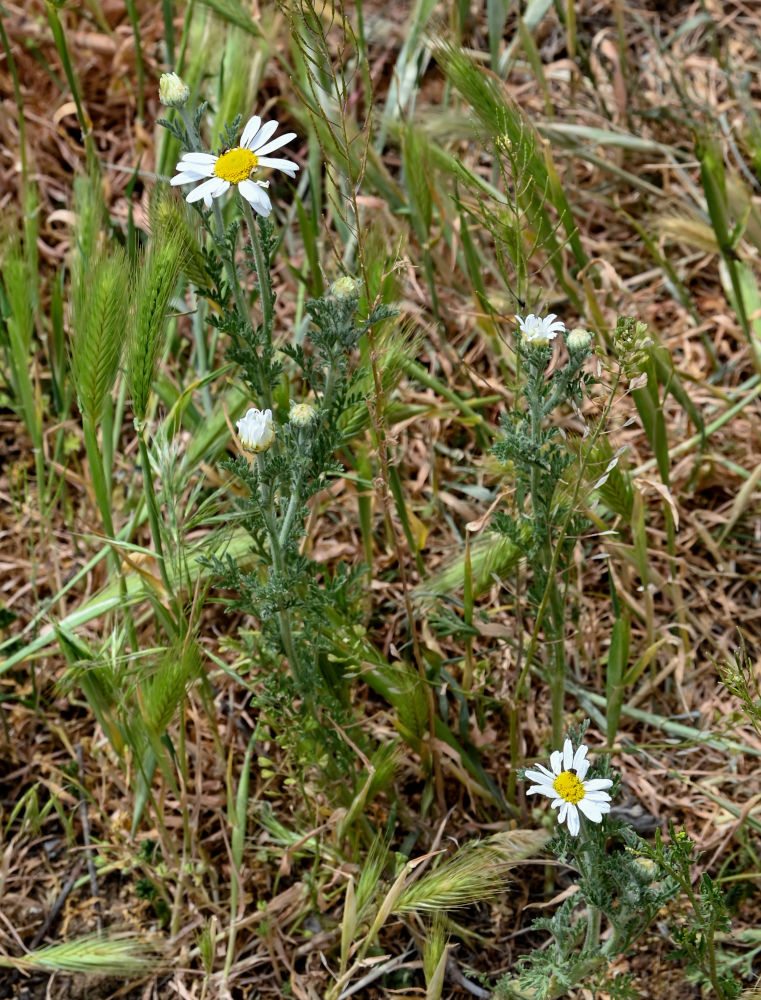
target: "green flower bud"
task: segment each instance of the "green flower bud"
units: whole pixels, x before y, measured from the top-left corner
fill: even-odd
[[[290,410],[289,417],[289,421],[296,426],[301,427],[306,426],[312,422],[316,415],[316,408],[312,405],[308,403],[293,403]]]
[[[332,293],[336,299],[343,300],[358,296],[358,283],[356,279],[348,276],[344,276],[333,282],[331,289]]]
[[[161,74],[159,84],[159,98],[161,103],[166,106],[176,108],[181,108],[185,106],[190,96],[190,89],[183,81],[178,74],[173,72]]]
[[[569,351],[580,353],[588,349],[592,340],[592,336],[590,332],[582,328],[575,328],[566,335],[565,339],[566,345]]]

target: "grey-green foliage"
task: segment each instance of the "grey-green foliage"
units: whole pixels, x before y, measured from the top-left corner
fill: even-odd
[[[73,302],[73,338],[71,346],[71,366],[81,412],[96,425],[100,420],[106,400],[113,388],[118,372],[129,321],[130,267],[125,251],[117,247],[108,252],[102,251],[89,260],[81,262],[76,270],[76,283]]]
[[[151,246],[141,263],[135,289],[136,309],[133,327],[128,342],[126,371],[135,415],[141,422],[145,417],[158,359],[161,352],[169,302],[184,264],[186,252],[182,231],[162,226],[154,232]]]
[[[695,843],[684,830],[678,831],[670,824],[670,843],[665,844],[659,830],[655,832],[654,845],[641,848],[647,858],[678,890],[686,899],[691,911],[686,916],[674,914],[670,922],[670,933],[676,947],[673,957],[688,960],[689,967],[704,984],[709,985],[720,1000],[733,1000],[740,995],[742,984],[734,975],[730,963],[720,961],[721,956],[717,944],[717,934],[730,934],[731,924],[723,891],[705,870],[696,881],[694,869],[702,853],[695,850]]]
[[[502,435],[492,449],[495,456],[505,465],[511,463],[515,473],[515,513],[496,512],[494,519],[495,527],[526,554],[535,572],[528,595],[537,606],[543,598],[552,552],[557,545],[563,546],[561,559],[556,560],[557,571],[566,571],[571,551],[582,528],[582,521],[574,521],[569,499],[561,494],[564,472],[576,461],[576,456],[560,433],[558,426],[549,420],[559,406],[580,401],[588,387],[595,380],[581,369],[589,353],[589,346],[570,352],[565,368],[558,368],[548,380],[547,369],[553,350],[551,346],[526,342],[519,336],[516,346],[524,377],[516,405],[502,417]],[[562,622],[556,622],[557,628],[562,630]]]
[[[740,648],[734,651],[732,658],[719,668],[720,677],[728,691],[740,700],[745,714],[755,729],[757,734],[761,735],[761,687],[755,673],[754,664],[746,649],[744,641],[741,641]]]

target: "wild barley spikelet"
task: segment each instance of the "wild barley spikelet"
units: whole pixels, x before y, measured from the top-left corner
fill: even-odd
[[[114,386],[123,350],[125,321],[129,305],[129,264],[123,251],[117,249],[107,256],[99,256],[81,277],[82,286],[86,277],[86,287],[77,288],[74,297],[74,338],[72,344],[72,369],[80,410],[86,418],[97,424],[101,418],[106,399]]]
[[[162,229],[155,233],[151,249],[143,261],[137,286],[137,310],[132,336],[129,342],[127,364],[127,375],[133,403],[133,410],[138,421],[144,420],[156,367],[163,343],[163,335],[169,302],[183,264],[184,255],[181,239],[177,233]]]

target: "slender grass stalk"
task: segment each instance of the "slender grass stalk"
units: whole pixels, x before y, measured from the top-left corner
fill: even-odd
[[[230,919],[228,943],[223,974],[224,982],[228,979],[235,956],[235,948],[239,916],[239,896],[241,885],[241,871],[246,834],[251,763],[256,742],[259,737],[259,724],[250,738],[242,766],[236,796],[232,797],[232,775],[228,773],[228,819],[232,829],[230,846],[232,874],[230,885]],[[229,759],[230,768],[232,764],[232,755]]]
[[[40,507],[44,511],[47,507],[45,484],[48,477],[44,459],[41,401],[33,380],[33,368],[30,364],[34,326],[34,298],[36,294],[36,275],[32,274],[17,239],[10,239],[3,248],[2,271],[2,281],[7,308],[6,325],[9,344],[9,378],[19,410],[32,441]]]
[[[4,25],[3,10],[0,6],[0,41],[4,50],[9,72],[13,83],[14,98],[18,114],[19,144],[19,153],[21,166],[22,204],[25,200],[24,190],[28,185],[28,170],[26,140],[26,122],[24,112],[24,106],[19,83],[17,65],[11,49]]]
[[[125,0],[125,5],[132,29],[135,49],[137,84],[137,120],[142,123],[144,116],[144,103],[145,77],[139,17],[135,4],[135,0]]]
[[[161,523],[158,507],[150,458],[145,439],[145,429],[136,424],[136,429],[141,465],[144,493],[150,528],[162,581],[167,597],[171,600],[174,590],[169,576],[163,547]]]
[[[54,0],[46,0],[46,7],[47,15],[56,48],[63,67],[76,108],[86,155],[88,173],[96,178],[100,173],[100,168],[92,132],[92,122],[84,106],[70,57],[63,27],[58,14],[60,7]]]

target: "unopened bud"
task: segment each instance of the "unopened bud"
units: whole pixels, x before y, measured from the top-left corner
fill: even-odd
[[[569,351],[579,352],[586,351],[590,346],[592,339],[591,333],[585,329],[581,328],[575,328],[566,334],[565,341],[566,345]]]
[[[331,289],[332,293],[336,299],[343,300],[357,296],[358,292],[358,283],[356,279],[348,276],[344,276],[333,282]]]
[[[190,89],[177,73],[172,72],[162,74],[159,81],[159,98],[161,103],[166,106],[176,108],[181,108],[185,106],[190,96]]]
[[[293,403],[289,413],[289,422],[299,427],[305,426],[312,422],[316,415],[316,408],[312,405],[308,403]]]

